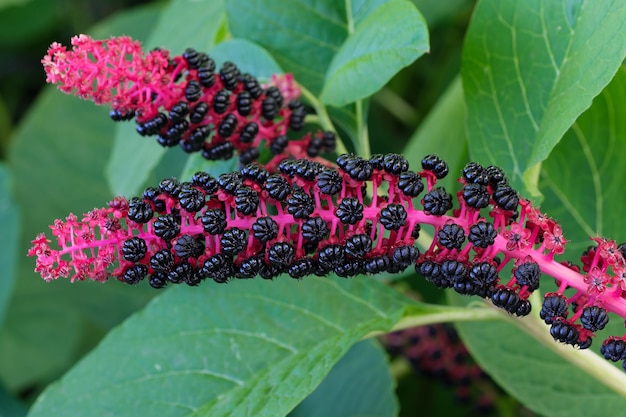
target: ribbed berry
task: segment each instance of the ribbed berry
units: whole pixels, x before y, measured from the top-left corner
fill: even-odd
[[[511,314],[515,314],[519,306],[521,301],[519,295],[511,289],[506,287],[498,287],[495,291],[491,298],[494,305],[498,307],[503,309]]]
[[[386,154],[383,158],[382,164],[382,168],[387,172],[394,175],[399,175],[403,172],[408,171],[409,164],[407,160],[403,155],[390,153],[392,154]]]
[[[443,216],[446,212],[452,208],[452,196],[448,193],[442,187],[438,187],[433,189],[425,195],[422,201],[423,206],[426,213],[437,216]]]
[[[319,253],[318,258],[318,262],[321,266],[330,270],[334,269],[345,261],[345,248],[341,245],[335,244],[331,244],[322,248]]]
[[[315,268],[315,264],[313,260],[309,258],[305,257],[293,261],[287,270],[287,272],[292,278],[299,279],[307,276],[313,274]]]
[[[227,90],[234,90],[237,86],[240,74],[239,70],[235,64],[229,61],[225,61],[219,71],[221,82]]]
[[[552,324],[556,318],[565,318],[568,313],[568,303],[565,297],[559,294],[554,293],[546,294],[539,314],[540,318],[544,320],[546,324]]]
[[[278,229],[278,224],[270,217],[260,217],[253,223],[251,227],[253,233],[253,237],[264,243],[274,239],[277,237]]]
[[[291,187],[287,181],[280,175],[275,174],[269,176],[265,184],[265,188],[270,198],[280,201],[284,201],[291,192]]]
[[[284,242],[277,242],[270,247],[268,251],[268,260],[272,263],[278,265],[282,267],[287,267],[292,261],[295,255],[295,248],[290,243]]]
[[[300,189],[295,189],[287,199],[287,212],[297,219],[306,219],[312,214],[315,209],[315,204],[313,199],[306,193]]]
[[[422,159],[421,163],[424,170],[429,171],[433,173],[437,179],[442,179],[447,175],[449,171],[447,163],[437,156],[435,155],[428,155]]]
[[[601,345],[600,353],[608,360],[615,362],[622,360],[626,360],[626,341],[613,337],[611,337],[604,341],[602,347]]]
[[[369,253],[372,249],[373,242],[371,238],[366,234],[356,234],[347,239],[345,243],[345,253],[355,258],[362,258]]]
[[[584,328],[593,332],[596,332],[603,329],[609,321],[609,318],[606,310],[601,307],[597,306],[588,306],[583,309],[582,314],[580,318],[581,323]]]
[[[159,237],[167,241],[172,239],[177,236],[180,232],[180,223],[173,214],[166,214],[158,217],[153,224],[154,230],[154,234]]]
[[[197,212],[201,210],[205,205],[205,195],[200,191],[189,184],[182,186],[178,198],[182,208],[190,212]]]
[[[514,276],[518,284],[523,286],[527,286],[530,292],[537,290],[539,287],[540,278],[541,274],[539,266],[535,261],[531,261],[529,262],[525,262],[518,265],[514,268]]]
[[[519,204],[519,197],[516,191],[512,189],[509,185],[501,183],[497,185],[493,193],[493,198],[496,204],[503,209],[512,211],[516,210]]]
[[[473,263],[470,268],[468,274],[468,279],[471,283],[480,288],[486,287],[496,282],[498,278],[498,272],[496,267],[490,262],[484,261]]]
[[[336,170],[324,169],[318,174],[317,179],[317,185],[321,193],[329,195],[333,195],[339,192],[342,188],[343,184],[343,180]]]
[[[561,319],[556,319],[552,324],[550,330],[550,334],[555,340],[563,343],[572,345],[576,344],[580,337],[580,333],[578,329],[574,326],[566,321]]]
[[[162,249],[153,254],[150,258],[150,267],[156,271],[160,271],[169,272],[174,265],[174,258],[170,250],[166,249]]]
[[[437,234],[438,242],[444,247],[448,249],[460,249],[465,241],[465,234],[463,228],[458,225],[454,223],[450,223],[443,225]]]
[[[137,223],[145,223],[152,219],[154,212],[150,203],[144,201],[138,198],[132,198],[128,204],[128,215],[129,219]]]
[[[363,204],[356,198],[344,198],[335,210],[335,214],[339,219],[342,223],[351,225],[356,223],[363,219]]]
[[[259,205],[260,201],[260,197],[256,191],[249,187],[241,187],[236,190],[235,195],[235,206],[239,214],[246,216],[255,214]]]
[[[487,187],[481,184],[473,183],[469,183],[464,186],[462,192],[462,196],[465,202],[468,206],[473,208],[480,209],[484,208],[488,206],[490,201],[490,197],[487,191]]]
[[[302,235],[305,240],[312,243],[318,243],[325,239],[329,231],[328,227],[326,223],[323,219],[317,216],[307,219],[302,225]]]
[[[199,272],[203,277],[211,278],[218,283],[225,283],[234,274],[234,267],[231,261],[222,254],[217,254],[207,258]]]
[[[420,176],[416,172],[406,171],[400,174],[398,182],[398,186],[404,195],[412,198],[416,197],[424,190],[424,186]]]
[[[123,277],[123,281],[129,284],[134,285],[138,283],[145,278],[148,273],[148,269],[145,265],[141,264],[136,264],[125,270]]]
[[[192,258],[196,258],[204,253],[205,246],[204,241],[201,236],[192,236],[188,234],[184,234],[177,239],[174,247],[174,251],[179,258],[186,260],[191,257]]]
[[[222,236],[220,240],[221,248],[223,254],[231,256],[239,254],[246,247],[247,243],[247,235],[245,231],[241,229],[237,228],[233,228],[225,231]]]
[[[406,224],[407,216],[406,209],[402,205],[398,204],[390,204],[383,208],[380,212],[380,221],[385,229],[390,230],[397,230]]]
[[[122,249],[123,256],[125,260],[132,262],[137,262],[144,258],[146,254],[148,249],[145,240],[139,237],[132,237],[124,242]]]
[[[469,232],[468,237],[468,241],[477,247],[486,248],[494,243],[497,233],[492,223],[480,221],[475,224],[471,226]]]

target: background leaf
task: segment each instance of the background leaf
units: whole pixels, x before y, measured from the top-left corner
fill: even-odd
[[[335,55],[327,71],[324,85],[320,97],[323,103],[335,106],[341,106],[366,97],[377,91],[399,71],[414,61],[428,50],[429,46],[426,22],[414,5],[405,0],[391,0],[370,8],[362,7],[356,13],[355,22],[348,20],[349,35]]]
[[[626,56],[626,3],[620,0],[597,2],[582,0],[571,0],[559,2],[501,0],[497,1],[479,1],[466,37],[463,58],[462,73],[468,114],[467,125],[471,157],[481,163],[498,165],[509,173],[513,186],[521,190],[525,187],[532,196],[538,196],[536,171],[531,171],[534,166],[544,160],[576,118],[590,105],[592,100],[611,79]]]
[[[34,259],[24,256],[37,233],[46,231],[55,218],[65,217],[70,211],[80,214],[97,206],[103,206],[111,196],[103,175],[106,159],[110,152],[114,125],[108,119],[106,108],[94,106],[49,87],[40,96],[17,130],[9,149],[9,160],[14,176],[16,202],[20,205],[24,221],[16,252],[20,253],[17,275],[17,283],[0,337],[0,376],[10,390],[23,389],[36,382],[54,377],[67,368],[109,328],[146,302],[155,293],[139,288],[131,288],[115,283],[111,285],[74,285],[60,281],[47,285],[34,271]],[[135,9],[119,16],[93,31],[94,36],[107,37],[113,34],[129,34],[141,39],[148,33],[159,10],[155,6]]]
[[[20,225],[21,219],[20,213],[14,202],[12,197],[13,191],[13,180],[10,172],[5,164],[0,164],[0,239],[4,244],[3,249],[0,253],[0,265],[2,265],[2,271],[0,277],[0,326],[3,322],[5,313],[8,306],[8,302],[12,293],[17,269],[19,240]]]
[[[626,120],[618,116],[626,104],[626,70],[622,67],[611,82],[593,102],[592,106],[582,114],[542,166],[541,190],[546,196],[541,209],[558,220],[571,242],[566,247],[565,258],[574,261],[590,243],[589,236],[607,232],[613,238],[625,240],[624,221],[616,208],[626,203],[623,193],[622,180],[626,175],[623,159],[626,154]],[[463,338],[478,361],[494,379],[533,410],[547,416],[572,416],[609,415],[626,407],[626,400],[601,383],[533,339],[508,322],[501,322],[483,326],[470,323],[457,324]],[[623,320],[612,317],[610,327],[597,335],[591,349],[598,352],[602,340],[610,334],[619,335],[623,333]],[[542,293],[553,290],[552,278],[544,277],[542,284]],[[549,328],[535,316],[523,320],[536,320],[542,332],[548,333]],[[539,306],[533,305],[534,310],[538,312]],[[461,297],[454,297],[457,304]]]
[[[225,18],[221,0],[174,0],[163,10],[150,36],[143,46],[145,51],[155,47],[160,47],[170,50],[173,55],[180,55],[187,47],[192,47],[200,51],[208,51],[215,45],[221,35],[221,29]],[[183,152],[178,147],[171,149],[165,149],[156,143],[154,137],[140,137],[136,132],[135,123],[131,121],[126,123],[118,123],[115,135],[113,150],[106,168],[106,174],[109,186],[115,195],[131,196],[136,194],[148,179],[151,172],[167,152]],[[141,163],[137,163],[137,155],[141,155]]]
[[[227,285],[204,284],[198,288],[178,287],[167,291],[107,336],[97,348],[58,382],[49,387],[40,397],[31,410],[29,417],[61,415],[65,417],[110,414],[121,416],[152,415],[167,416],[225,416],[240,415],[273,416],[285,415],[315,388],[352,345],[370,331],[389,329],[402,315],[407,305],[411,304],[426,313],[430,310],[414,303],[383,284],[371,279],[310,278],[299,282],[283,277],[271,282],[260,280],[237,280]]]
[[[354,345],[348,352],[333,368],[321,384],[301,403],[290,413],[288,417],[315,417],[319,416],[330,417],[392,417],[398,414],[398,405],[394,393],[394,387],[395,383],[388,366],[386,353],[379,344],[371,340],[365,340]]]

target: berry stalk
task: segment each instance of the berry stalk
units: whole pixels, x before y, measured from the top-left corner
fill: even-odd
[[[463,186],[455,198],[436,183],[449,173],[446,163],[432,154],[423,159],[420,171],[410,171],[408,161],[399,154],[375,155],[368,159],[345,153],[337,158],[337,169],[309,159],[286,159],[279,163],[275,174],[259,164],[250,164],[237,171],[214,178],[203,172],[197,172],[189,183],[170,178],[145,190],[141,198],[111,200],[107,208],[94,209],[79,220],[73,214],[51,226],[58,248],[42,233],[34,241],[28,255],[36,257],[36,270],[48,281],[61,277],[79,280],[106,281],[110,276],[133,285],[145,279],[155,288],[181,283],[197,285],[207,278],[222,283],[234,278],[273,278],[285,272],[295,279],[332,273],[342,277],[402,271],[410,267],[438,288],[452,288],[460,294],[485,298],[514,316],[525,316],[531,312],[530,294],[539,289],[542,274],[554,277],[560,289],[546,295],[539,315],[549,326],[553,339],[585,349],[591,345],[594,333],[605,327],[610,312],[626,318],[624,247],[602,238],[593,238],[596,244],[581,256],[582,267],[556,261],[553,256],[563,253],[566,242],[559,225],[517,194],[499,168],[468,163],[459,181]],[[605,339],[602,350],[606,359],[626,360],[626,342],[624,336]],[[415,243],[423,226],[434,229],[432,244],[422,254]]]

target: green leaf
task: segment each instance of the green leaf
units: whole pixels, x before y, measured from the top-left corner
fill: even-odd
[[[626,68],[622,66],[612,81],[593,102],[591,108],[580,116],[542,166],[540,186],[546,197],[542,207],[550,216],[556,218],[564,229],[566,238],[572,242],[565,248],[574,254],[581,253],[590,244],[589,237],[599,235],[615,239],[619,242],[626,241],[626,220],[619,208],[626,206],[626,196],[623,191],[623,182],[626,177],[626,119],[620,116],[623,112],[626,105]]]
[[[210,55],[214,58],[218,66],[225,61],[230,61],[235,63],[242,73],[250,73],[261,81],[268,81],[273,74],[281,74],[284,72],[270,54],[260,46],[250,41],[242,39],[230,39],[219,44],[210,51]]]
[[[403,155],[408,159],[413,169],[420,169],[420,164],[423,157],[429,154],[436,154],[448,163],[451,174],[437,183],[450,191],[459,185],[455,182],[458,176],[451,173],[460,172],[467,158],[467,147],[465,139],[465,131],[463,121],[466,116],[461,79],[457,77],[450,85],[415,133],[412,136],[403,151]]]
[[[366,340],[354,345],[342,359],[338,362],[320,385],[301,403],[290,413],[288,417],[358,417],[362,416],[379,417],[392,417],[398,414],[398,406],[394,391],[395,383],[390,373],[385,352],[379,344],[370,340]]]
[[[566,249],[566,257],[574,261],[590,243],[589,237],[605,233],[622,240],[626,239],[625,222],[619,210],[614,209],[626,204],[622,183],[626,173],[624,158],[626,154],[626,120],[618,115],[626,105],[626,69],[622,67],[608,86],[594,99],[591,107],[579,117],[542,166],[540,189],[546,196],[541,208],[563,226],[567,238],[571,240]],[[620,368],[616,375],[600,370],[600,380],[572,364],[549,348],[557,346],[548,333],[549,328],[535,315],[521,320],[541,336],[548,339],[548,348],[507,321],[481,326],[470,323],[459,324],[463,338],[480,364],[500,384],[536,412],[548,416],[574,416],[609,415],[626,407],[626,399],[609,388],[607,384],[626,385],[626,376]],[[604,338],[611,334],[620,336],[623,332],[623,319],[611,316],[611,328],[597,334],[591,350],[598,352]],[[542,285],[544,293],[551,290],[552,279],[546,277]],[[568,346],[562,346],[564,354],[581,354]],[[603,359],[596,357],[604,366],[611,366]],[[540,306],[534,305],[535,312]]]
[[[551,349],[543,345],[507,320],[492,321],[487,324],[478,322],[463,322],[456,325],[462,338],[476,361],[498,384],[522,402],[526,407],[546,417],[579,417],[612,415],[617,410],[623,410],[626,406],[626,398],[610,390],[596,379],[570,363]],[[548,327],[537,317],[531,316],[520,320],[534,320],[533,326],[539,326],[549,339]],[[454,304],[465,304],[459,295],[449,293],[457,300]],[[561,346],[576,353],[571,346]],[[613,378],[614,374],[606,377]]]
[[[62,281],[46,284],[34,271],[34,259],[25,256],[31,241],[38,233],[49,231],[48,226],[57,218],[63,218],[71,212],[78,214],[105,205],[111,196],[102,174],[112,145],[113,125],[108,118],[106,109],[64,94],[49,86],[25,116],[12,139],[8,154],[14,177],[16,202],[21,206],[24,221],[16,250],[19,255],[16,286],[0,337],[0,375],[10,390],[20,389],[56,376],[70,366],[83,351],[94,343],[93,339],[145,303],[152,293],[140,288],[129,289],[121,285],[72,285]],[[141,38],[150,30],[159,9],[151,6],[134,9],[99,26],[93,36],[104,37],[125,33]]]
[[[192,47],[200,51],[208,51],[214,46],[224,19],[222,0],[215,1],[175,0],[170,3],[168,7],[164,9],[148,40],[144,45],[144,50],[148,50],[154,47],[160,47],[172,51],[172,55],[180,55],[187,47]],[[128,196],[137,194],[166,152],[182,152],[177,148],[166,150],[156,143],[153,137],[140,137],[135,130],[135,123],[119,123],[115,133],[113,151],[105,171],[109,185],[114,194]],[[141,155],[141,164],[137,163],[137,155]]]
[[[0,416],[5,417],[22,417],[26,415],[27,410],[26,406],[21,403],[8,392],[7,391],[4,386],[0,386]]]
[[[390,0],[364,13],[362,9],[357,12],[363,15],[355,25],[350,15],[348,19],[349,35],[335,55],[326,73],[325,81],[320,97],[323,103],[335,106],[341,106],[369,96],[381,88],[399,71],[413,62],[429,50],[428,31],[425,20],[413,4],[405,0]]]
[[[12,197],[13,192],[13,181],[11,173],[5,164],[0,164],[0,239],[4,243],[3,249],[0,253],[0,265],[2,265],[2,271],[0,277],[0,325],[4,320],[4,316],[8,306],[8,302],[12,293],[15,279],[17,272],[18,253],[20,233],[21,214]]]
[[[237,280],[225,285],[206,283],[197,288],[177,287],[156,298],[141,312],[132,317],[106,337],[101,344],[58,382],[50,386],[39,398],[31,410],[29,417],[61,415],[66,417],[109,414],[119,416],[158,415],[162,417],[179,416],[231,416],[235,415],[276,416],[285,415],[315,388],[353,344],[371,331],[388,329],[399,320],[408,304],[427,314],[431,308],[414,303],[380,282],[370,279],[309,278],[298,282],[284,276],[272,282],[261,280]]]
[[[525,187],[528,194],[538,198],[536,166],[545,159],[577,117],[590,105],[592,100],[611,79],[626,56],[626,3],[620,0],[598,2],[571,0],[558,2],[501,0],[479,2],[474,14],[466,37],[462,62],[462,73],[468,114],[467,125],[471,157],[481,162],[501,166],[509,173],[513,186],[521,190]]]

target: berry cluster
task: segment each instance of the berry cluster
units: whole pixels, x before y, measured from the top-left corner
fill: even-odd
[[[339,155],[336,168],[308,159],[285,159],[277,165],[277,173],[255,163],[215,178],[203,172],[196,173],[189,183],[167,178],[156,187],[146,189],[141,198],[111,200],[108,208],[94,209],[79,220],[73,214],[51,226],[60,249],[53,249],[43,233],[35,239],[28,255],[37,257],[36,270],[47,280],[70,276],[72,280],[107,280],[110,275],[133,285],[147,277],[153,288],[183,282],[193,286],[208,278],[221,283],[233,278],[273,278],[284,272],[294,278],[333,273],[341,277],[402,271],[410,267],[439,288],[451,288],[463,295],[476,295],[519,317],[530,313],[529,294],[538,289],[542,273],[554,277],[560,285],[557,293],[547,294],[540,315],[550,326],[555,340],[587,348],[594,333],[606,325],[608,311],[626,318],[626,263],[620,247],[610,240],[594,239],[598,245],[583,254],[583,274],[576,266],[555,261],[554,256],[563,252],[566,241],[558,224],[538,211],[529,201],[520,198],[499,168],[470,163],[464,169],[456,199],[459,207],[453,210],[453,196],[436,183],[449,172],[446,163],[432,154],[423,158],[420,171],[410,171],[408,161],[399,154],[376,155],[366,159],[350,154]],[[609,359],[626,359],[626,339],[609,338],[602,348]],[[433,228],[433,243],[421,254],[415,243],[422,227]],[[570,305],[574,314],[567,318]],[[568,298],[565,291],[576,293]]]
[[[297,131],[303,128],[306,114],[305,106],[298,100],[299,92],[290,76],[272,77],[275,85],[263,86],[250,74],[242,74],[235,64],[226,61],[218,70],[215,61],[207,55],[189,48],[180,56],[171,57],[168,51],[157,49],[144,54],[140,44],[127,37],[115,37],[105,40],[95,40],[85,35],[73,37],[71,51],[56,42],[52,44],[42,62],[46,71],[48,83],[55,83],[62,92],[71,93],[99,104],[111,104],[111,118],[116,121],[136,119],[138,134],[155,136],[158,143],[166,147],[180,145],[185,152],[201,152],[206,159],[229,159],[236,150],[244,164],[256,160],[259,155],[258,147],[262,143],[276,153],[281,153],[286,145],[288,128]]]
[[[446,324],[437,324],[412,328],[387,334],[383,340],[390,354],[394,356],[402,356],[408,360],[416,372],[441,382],[455,389],[456,398],[460,401],[473,404],[479,412],[486,412],[492,410],[494,398],[488,392],[481,390],[481,384],[476,383],[489,379],[482,370],[472,359],[453,326]]]

